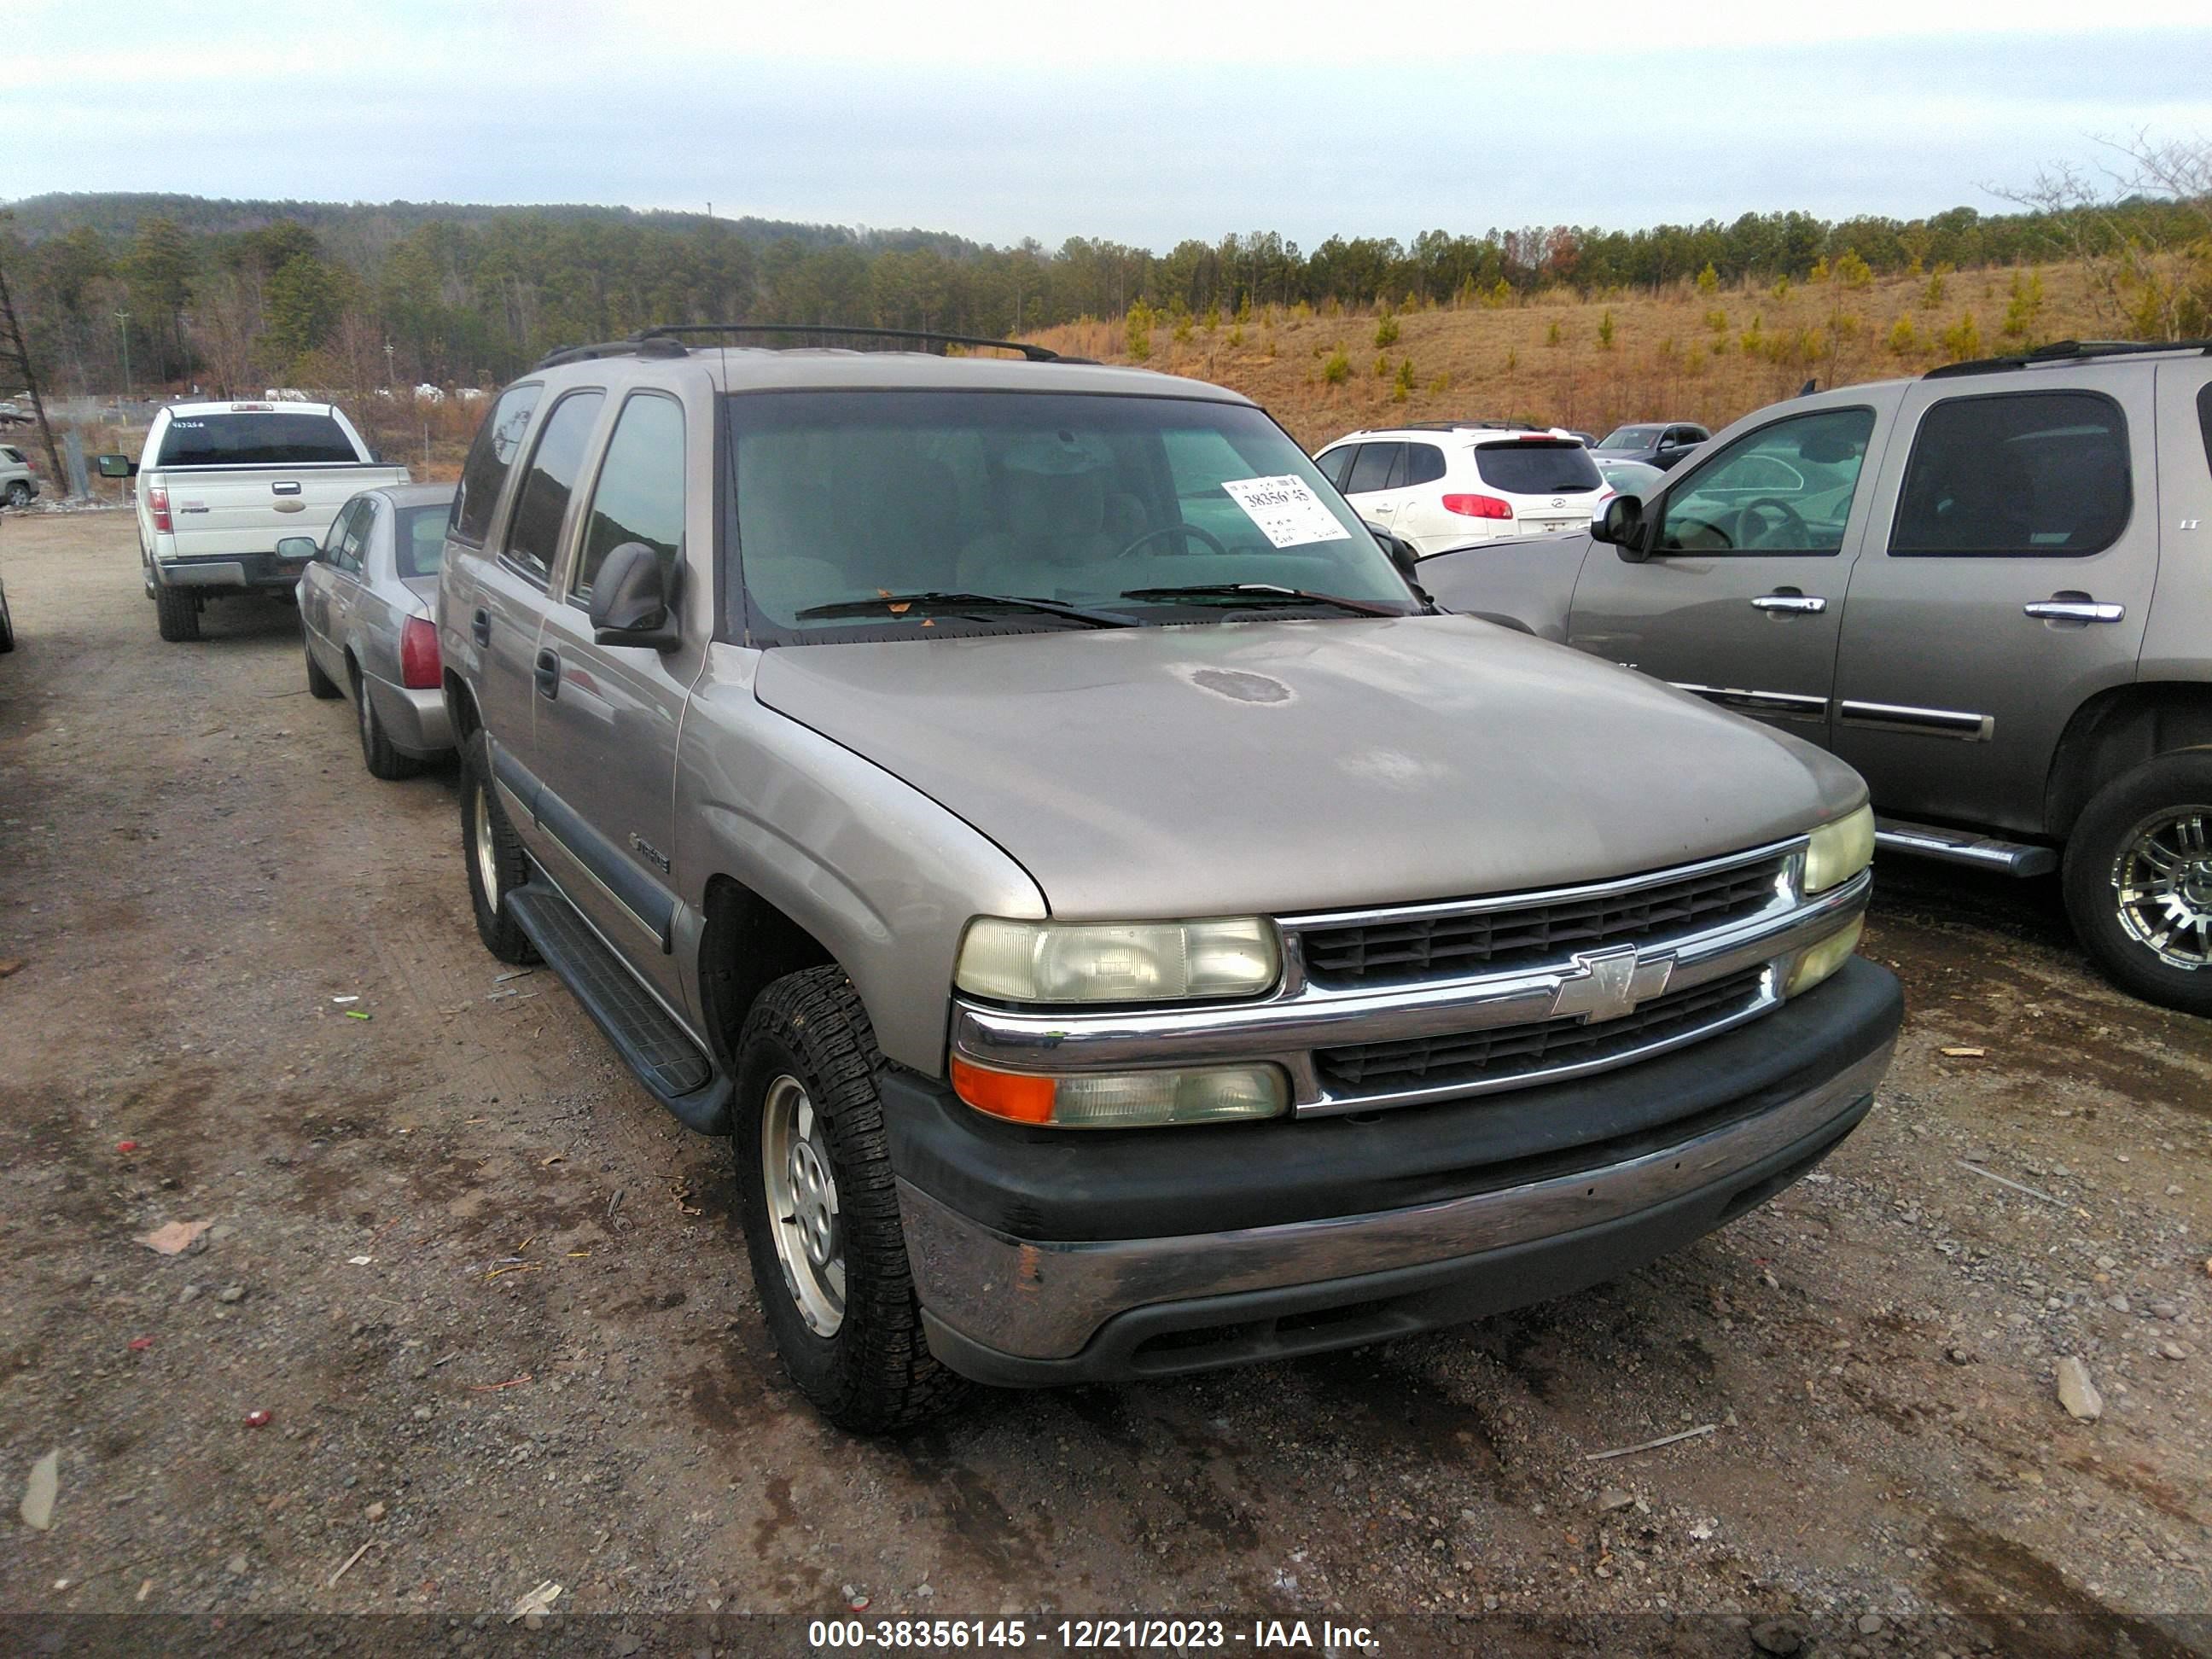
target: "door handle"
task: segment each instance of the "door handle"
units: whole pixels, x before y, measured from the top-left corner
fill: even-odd
[[[1753,607],[1768,612],[1795,615],[1823,614],[1828,606],[1825,597],[1806,595],[1793,590],[1784,590],[1754,598],[1750,602]]]
[[[471,635],[476,643],[481,647],[489,645],[490,637],[490,619],[487,609],[478,608],[474,611],[471,624]]]
[[[2025,604],[2023,612],[2028,618],[2059,622],[2116,623],[2124,619],[2125,609],[2120,603],[2098,603],[2086,595],[2054,596],[2051,599]]]
[[[561,670],[560,659],[554,649],[541,649],[535,659],[534,678],[538,692],[550,700],[556,698]]]

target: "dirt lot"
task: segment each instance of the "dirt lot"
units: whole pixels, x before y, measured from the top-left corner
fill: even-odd
[[[471,1620],[552,1579],[574,1613],[840,1613],[865,1597],[868,1618],[1034,1611],[1328,1614],[1666,1613],[1801,1620],[1830,1652],[2055,1646],[2060,1626],[2005,1618],[2053,1611],[2092,1622],[2087,1651],[2191,1652],[2208,1638],[2158,1618],[2211,1605],[2212,1414],[2204,1385],[2212,1319],[2212,1028],[2105,990],[2067,941],[2052,895],[1887,865],[1869,950],[1904,975],[1911,1012],[1881,1110],[1813,1180],[1678,1256],[1609,1286],[1471,1328],[1331,1358],[1170,1384],[987,1397],[946,1425],[890,1444],[827,1430],[784,1383],[759,1328],[723,1150],[660,1115],[549,975],[504,981],[469,922],[450,774],[381,785],[363,772],[348,709],[305,695],[295,613],[271,603],[214,607],[204,644],[163,646],[139,586],[131,520],[114,514],[8,515],[0,556],[22,644],[0,664],[0,1611],[418,1612]],[[2057,1359],[2081,1355],[2105,1400],[2101,1421],[2075,1422],[2054,1397]],[[14,1506],[33,1462],[59,1449],[52,1529],[21,1525]],[[179,1220],[214,1224],[193,1252],[166,1259],[133,1237]],[[1711,1432],[1604,1462],[1586,1455],[1707,1425]]]

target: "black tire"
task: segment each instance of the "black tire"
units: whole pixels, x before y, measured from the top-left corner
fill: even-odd
[[[153,594],[157,611],[157,629],[161,640],[171,642],[186,642],[200,640],[201,633],[198,600],[190,592],[173,587],[157,585]]]
[[[305,663],[307,685],[311,696],[319,700],[333,700],[343,696],[343,688],[320,668],[307,641],[306,626],[302,620],[302,647]]]
[[[478,730],[463,749],[459,793],[463,854],[477,929],[485,947],[498,959],[514,965],[535,964],[540,957],[526,935],[501,902],[506,894],[530,879],[528,858],[508,822],[491,782],[488,738]],[[485,845],[479,849],[478,830],[483,830]]]
[[[12,625],[12,617],[3,588],[0,590],[0,654],[9,653],[15,648],[15,640]]]
[[[2130,854],[2148,827],[2194,814],[2197,856],[2181,860],[2181,887],[2176,898],[2185,915],[2212,916],[2212,748],[2196,748],[2159,756],[2120,776],[2094,797],[2075,824],[2065,852],[2063,878],[2066,906],[2078,938],[2098,967],[2118,986],[2148,1001],[2190,1013],[2212,1016],[2212,928],[2178,927],[2159,945],[2158,921],[2175,919],[2154,903],[2125,903],[2119,880],[2131,872]],[[2170,831],[2161,848],[2177,845]],[[2189,965],[2191,956],[2203,959],[2203,965]]]
[[[398,781],[416,776],[422,770],[422,762],[393,746],[377,712],[364,677],[356,666],[351,677],[357,727],[364,763],[371,775],[383,781]]]
[[[10,483],[6,495],[6,502],[9,507],[20,509],[27,506],[33,499],[33,494],[27,483],[19,479]]]
[[[757,1291],[781,1358],[794,1383],[824,1418],[851,1432],[878,1434],[907,1429],[944,1414],[963,1398],[969,1385],[939,1363],[927,1347],[902,1232],[876,1079],[884,1064],[861,1003],[842,969],[830,964],[791,974],[767,986],[748,1013],[736,1048],[735,1155],[743,1220]],[[770,1088],[794,1079],[810,1103],[836,1188],[843,1269],[842,1316],[832,1334],[820,1335],[808,1322],[779,1255],[765,1172],[763,1133]]]

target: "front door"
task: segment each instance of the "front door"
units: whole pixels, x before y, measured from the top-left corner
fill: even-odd
[[[1647,508],[1650,556],[1641,563],[1625,562],[1606,545],[1593,547],[1574,594],[1569,642],[1812,740],[1826,742],[1838,629],[1850,564],[1857,554],[1863,515],[1854,515],[1877,410],[1870,402],[1790,414],[1744,434],[1671,481]]]
[[[1398,441],[1363,442],[1352,465],[1344,486],[1346,496],[1362,520],[1393,530],[1405,495],[1408,465],[1407,444]]]
[[[1902,406],[1873,512],[1874,535],[1851,574],[1838,672],[1836,750],[1865,775],[1881,811],[2030,834],[2041,833],[2051,762],[2069,718],[2095,692],[2133,681],[2157,568],[2158,516],[2151,376],[2116,368],[2070,369],[2057,388],[2039,371],[1999,392],[1968,392],[1941,378],[1914,383]]]
[[[640,390],[624,399],[590,489],[573,555],[560,574],[560,601],[550,606],[540,640],[535,747],[542,787],[537,809],[564,888],[601,934],[653,983],[672,1011],[684,1009],[683,979],[673,951],[677,904],[673,796],[676,747],[690,685],[703,657],[704,640],[687,640],[675,651],[595,644],[588,611],[594,578],[611,550],[640,542],[654,550],[670,577],[684,565],[687,538],[687,426],[697,428],[703,445],[712,426],[705,410],[692,422],[674,396]]]

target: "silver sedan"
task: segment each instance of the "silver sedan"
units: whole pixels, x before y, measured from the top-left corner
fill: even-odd
[[[279,544],[279,554],[313,556],[297,586],[308,688],[317,698],[353,698],[365,763],[373,776],[400,779],[451,753],[454,743],[444,699],[434,617],[438,574],[454,487],[441,484],[395,486],[360,493],[343,506],[319,547],[303,537]]]

